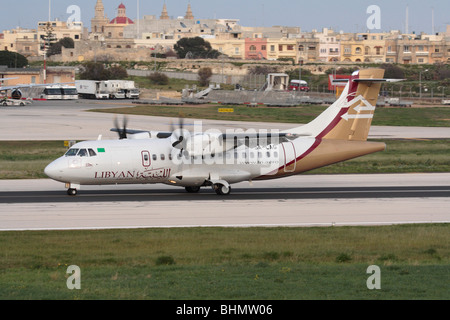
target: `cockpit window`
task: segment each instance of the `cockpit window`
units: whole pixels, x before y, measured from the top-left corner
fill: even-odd
[[[70,157],[72,156],[87,157],[91,156],[89,157],[97,156],[96,152],[92,149],[85,149],[71,148],[66,152],[65,156],[69,156]]]
[[[88,155],[87,150],[85,149],[80,149],[77,155],[77,156],[84,157]]]
[[[69,149],[66,153],[65,156],[74,156],[78,153],[79,149],[73,148]]]

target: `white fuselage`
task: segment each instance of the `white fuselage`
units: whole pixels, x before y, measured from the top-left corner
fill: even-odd
[[[287,176],[294,173],[296,159],[309,149],[315,142],[315,138],[300,138],[293,141],[274,144],[257,145],[250,147],[243,145],[223,153],[207,153],[202,156],[191,156],[184,154],[178,149],[172,147],[171,140],[167,139],[103,140],[82,142],[72,146],[68,153],[52,162],[45,170],[46,174],[53,179],[61,182],[79,185],[135,184],[163,183],[178,186],[203,186],[205,181],[224,180],[231,184],[254,179],[263,176],[271,176],[283,169]]]

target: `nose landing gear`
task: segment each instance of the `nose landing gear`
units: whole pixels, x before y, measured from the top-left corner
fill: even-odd
[[[78,188],[79,190],[81,186],[79,184],[67,183],[66,182],[65,186],[68,190],[67,189],[67,193],[69,196],[73,196],[77,195],[78,191]]]
[[[77,189],[69,188],[67,191],[67,193],[69,196],[73,196],[77,195]]]

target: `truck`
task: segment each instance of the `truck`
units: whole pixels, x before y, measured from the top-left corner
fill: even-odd
[[[294,79],[290,81],[289,87],[289,91],[302,91],[309,92],[310,90],[310,89],[307,82],[303,80],[296,80]]]
[[[87,80],[78,80],[74,83],[76,84],[76,88],[80,97],[80,98],[95,99],[109,99],[109,95],[110,95],[107,84],[103,81]]]
[[[105,85],[109,93],[109,98],[112,99],[139,99],[140,92],[135,86],[135,82],[127,80],[109,80],[105,81]]]
[[[134,81],[128,80],[112,80],[118,84],[120,88],[124,90],[125,94],[125,98],[130,99],[139,99],[140,93],[139,89],[136,88],[135,83]]]
[[[107,80],[109,81],[104,81],[105,87],[109,94],[109,99],[125,99],[125,92],[122,87],[120,80]]]

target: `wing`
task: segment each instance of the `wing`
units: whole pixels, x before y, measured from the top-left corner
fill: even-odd
[[[151,131],[147,130],[131,129],[126,128],[125,131],[123,129],[117,128],[111,128],[110,130],[111,132],[115,132],[121,134],[125,133],[125,137],[127,137],[130,139],[150,139],[154,138],[161,139],[169,138],[172,134],[172,132]]]
[[[9,90],[19,89],[23,88],[40,87],[50,86],[54,85],[73,84],[73,82],[69,82],[65,83],[57,83],[39,84],[22,84],[10,86],[2,86],[0,87],[0,91]],[[7,80],[7,78],[3,78],[5,79],[0,79],[0,81]],[[16,79],[14,78],[8,78],[11,79]]]

